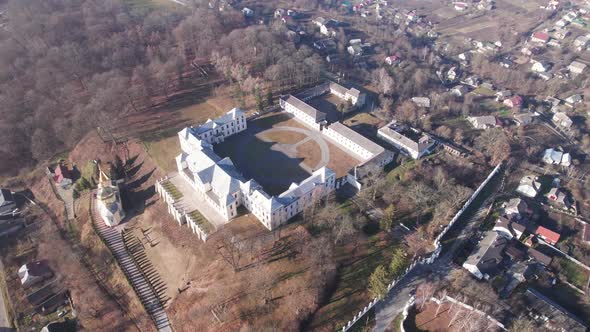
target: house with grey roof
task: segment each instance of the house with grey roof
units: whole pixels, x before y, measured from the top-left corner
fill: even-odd
[[[436,143],[429,135],[411,127],[399,124],[394,120],[385,126],[380,128],[378,131],[378,136],[396,147],[404,154],[408,155],[414,159],[418,159],[431,152]]]
[[[474,128],[479,129],[483,129],[483,130],[491,128],[498,126],[498,123],[496,117],[490,115],[488,116],[471,116],[466,119],[472,124]]]
[[[16,208],[16,204],[15,200],[11,191],[7,189],[0,189],[0,216],[12,214],[13,212]]]
[[[488,231],[483,239],[478,243],[477,247],[471,255],[467,259],[462,266],[477,278],[487,280],[499,272],[499,267],[504,258],[503,251],[509,241],[504,237],[499,236],[498,232],[492,231]]]

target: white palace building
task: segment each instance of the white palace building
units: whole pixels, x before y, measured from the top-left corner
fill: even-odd
[[[240,110],[235,108],[226,114],[215,120],[209,120],[201,126],[182,129],[178,134],[182,153],[175,158],[178,171],[156,182],[156,190],[168,205],[168,210],[179,224],[187,223],[191,230],[204,240],[219,227],[237,216],[237,207],[243,206],[256,216],[265,227],[271,231],[305,209],[310,203],[324,196],[335,189],[335,173],[327,167],[320,168],[300,183],[292,183],[289,189],[277,196],[269,196],[256,181],[245,179],[233,164],[230,158],[221,158],[214,152],[212,144],[223,142],[225,138],[245,130],[247,126],[245,114]]]

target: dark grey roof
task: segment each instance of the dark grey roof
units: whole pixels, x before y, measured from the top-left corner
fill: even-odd
[[[316,122],[320,122],[325,120],[326,118],[326,114],[309,105],[301,100],[294,96],[290,95],[287,99],[286,102],[290,104],[313,118]]]
[[[503,259],[503,251],[508,242],[505,238],[499,237],[496,232],[490,231],[480,242],[476,251],[469,256],[466,263],[476,266],[481,273],[491,275],[495,273]]]
[[[9,204],[13,204],[14,202],[13,196],[10,190],[6,189],[0,189],[0,206],[9,205]]]
[[[378,154],[384,151],[385,149],[379,145],[368,139],[362,135],[351,129],[345,125],[339,122],[335,122],[328,126],[328,128],[333,130],[354,142],[363,148],[369,151],[374,154]]]

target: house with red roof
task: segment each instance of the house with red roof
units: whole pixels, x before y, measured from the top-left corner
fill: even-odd
[[[534,32],[531,37],[531,41],[535,43],[546,43],[549,41],[550,37],[548,33],[541,31],[536,31],[538,32]]]
[[[401,60],[401,58],[397,55],[393,55],[386,57],[385,60],[386,63],[391,66],[393,65],[397,65]]]
[[[546,242],[552,245],[556,245],[559,240],[560,236],[561,235],[557,233],[546,228],[545,227],[539,226],[536,231],[535,234]]]
[[[63,164],[59,164],[54,171],[53,178],[54,181],[58,184],[62,186],[64,186],[68,185],[72,183],[72,176],[70,171]]]
[[[506,99],[505,99],[503,103],[507,106],[513,108],[521,108],[523,104],[523,99],[521,96],[517,95],[514,96],[510,98]]]

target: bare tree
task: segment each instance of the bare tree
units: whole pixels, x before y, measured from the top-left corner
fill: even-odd
[[[421,311],[423,307],[431,298],[435,293],[437,287],[434,283],[430,282],[425,282],[421,284],[416,288],[416,303]]]
[[[226,230],[223,230],[218,241],[217,248],[218,252],[223,259],[233,268],[234,272],[238,272],[240,268],[240,262],[243,255],[242,245],[235,235],[230,230],[226,228]]]

